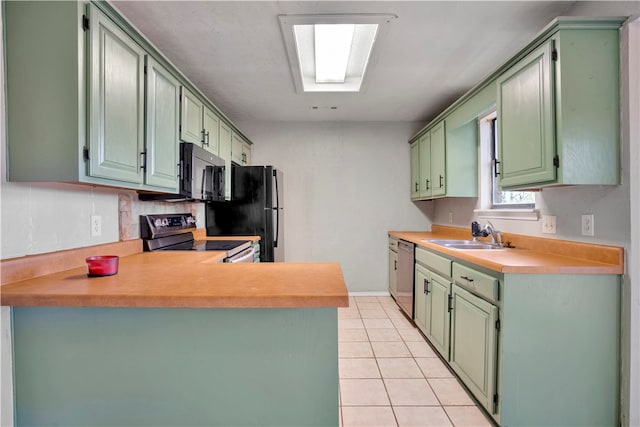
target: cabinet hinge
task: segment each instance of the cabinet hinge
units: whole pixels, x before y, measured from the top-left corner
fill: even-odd
[[[557,50],[553,49],[555,50],[552,51],[551,58],[553,61],[557,61],[558,59],[558,55]]]
[[[86,31],[90,29],[89,18],[85,15],[83,15],[82,18],[82,27],[84,31]]]
[[[500,327],[501,327],[500,323],[500,319],[497,319],[495,322],[495,329],[498,331],[500,331]]]
[[[148,68],[146,64],[144,67],[144,74],[147,75],[147,72]]]
[[[454,296],[450,295],[448,297],[448,312],[451,312],[453,309],[453,297]]]
[[[89,148],[85,146],[84,148],[83,146],[83,159],[86,161],[90,160],[89,153]]]
[[[556,168],[559,168],[560,166],[559,156],[557,155],[556,155],[553,160],[553,163]]]

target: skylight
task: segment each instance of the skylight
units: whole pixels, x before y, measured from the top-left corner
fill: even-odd
[[[331,24],[329,25],[314,25],[315,59],[315,79],[316,83],[344,83],[346,78],[347,67],[350,57],[355,26],[354,24]]]
[[[374,42],[379,41],[384,24],[391,22],[395,15],[365,15],[280,15],[280,20],[293,78],[297,92],[357,92],[361,90],[367,65],[371,64]]]

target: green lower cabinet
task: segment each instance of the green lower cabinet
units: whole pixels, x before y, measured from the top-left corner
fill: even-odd
[[[427,301],[426,303],[429,281],[429,271],[425,268],[418,264],[415,265],[414,291],[414,320],[419,329],[426,335],[427,331],[426,323],[427,313]]]
[[[427,337],[435,348],[445,359],[449,358],[450,312],[449,311],[450,281],[432,272],[431,271],[427,300],[427,310],[428,310],[426,322]]]
[[[615,275],[543,275],[509,274],[504,277],[503,299],[501,311],[499,393],[500,424],[512,426],[619,426],[620,330],[620,277]]]
[[[336,308],[242,309],[36,307],[12,307],[16,426],[157,426],[339,426],[338,329]]]
[[[591,274],[504,274],[462,261],[451,259],[417,246],[415,252],[414,312],[416,325],[495,422],[504,426],[618,426],[620,421],[619,409],[620,347],[620,276]]]
[[[497,413],[493,402],[496,386],[496,380],[498,351],[497,347],[498,337],[498,307],[495,306],[454,284],[452,290],[451,341],[450,365],[482,405],[492,414]]]
[[[414,319],[415,323],[438,352],[447,360],[449,356],[449,329],[450,317],[448,308],[449,304],[450,281],[429,270],[422,265],[416,263],[415,270],[415,296]]]

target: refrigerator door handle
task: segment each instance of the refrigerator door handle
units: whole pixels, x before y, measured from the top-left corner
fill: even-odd
[[[279,201],[278,182],[278,178],[275,170],[274,169],[273,174],[275,185],[276,205],[274,209],[276,212],[275,221],[276,219],[276,225],[274,237],[274,248],[278,248],[279,223],[280,222],[279,215]]]

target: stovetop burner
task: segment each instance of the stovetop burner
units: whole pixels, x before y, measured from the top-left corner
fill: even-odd
[[[164,215],[144,215],[140,217],[141,233],[145,251],[224,251],[227,253],[227,257],[231,257],[251,247],[252,243],[248,240],[195,240],[192,232],[196,227],[196,222],[195,217],[190,214],[168,214]]]

